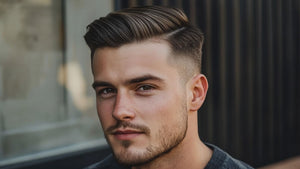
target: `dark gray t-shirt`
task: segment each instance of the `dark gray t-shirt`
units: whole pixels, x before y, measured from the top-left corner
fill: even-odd
[[[212,157],[205,168],[206,169],[253,169],[252,167],[245,163],[236,159],[235,159],[225,152],[216,146],[215,146],[211,144],[205,144],[214,151]],[[130,169],[130,167],[126,167],[121,165],[117,163],[116,159],[114,158],[112,154],[108,155],[105,159],[86,168],[84,169]]]
[[[252,169],[254,168],[245,163],[230,156],[230,155],[219,148],[218,147],[211,144],[206,144],[209,148],[213,150],[213,154],[212,157],[206,166],[205,169]]]

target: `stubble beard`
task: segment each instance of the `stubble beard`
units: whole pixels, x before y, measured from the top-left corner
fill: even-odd
[[[178,146],[183,140],[185,138],[187,130],[188,120],[186,112],[186,108],[184,105],[180,111],[181,115],[180,119],[174,126],[168,127],[167,125],[163,125],[155,137],[155,138],[160,139],[159,144],[157,145],[149,144],[146,148],[141,151],[132,151],[128,150],[132,144],[132,141],[122,141],[121,146],[122,144],[122,149],[121,151],[113,150],[113,153],[117,161],[121,164],[127,166],[140,166],[148,163],[153,161],[158,158],[168,153]],[[178,128],[178,123],[182,125]]]

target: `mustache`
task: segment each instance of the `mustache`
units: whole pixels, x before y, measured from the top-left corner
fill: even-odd
[[[130,123],[131,122],[118,121],[116,125],[111,126],[105,130],[107,134],[114,134],[114,133],[117,129],[124,128],[132,129],[137,130],[146,134],[150,134],[150,128],[146,127],[148,126],[143,125]]]

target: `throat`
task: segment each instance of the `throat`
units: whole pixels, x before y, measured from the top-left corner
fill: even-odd
[[[185,157],[183,156],[186,156],[182,152],[183,145],[183,141],[181,141],[163,152],[159,154],[147,162],[142,164],[137,165],[132,167],[132,169],[155,169],[159,168],[170,169],[177,169],[182,168],[182,164],[181,166],[182,161]]]
[[[199,139],[197,142],[193,143],[194,142],[189,142],[188,144],[184,141],[167,151],[146,163],[138,165],[132,167],[132,169],[155,169],[159,168],[168,169],[180,169],[184,168],[195,169],[203,169],[208,163],[212,156],[212,150],[209,148]]]

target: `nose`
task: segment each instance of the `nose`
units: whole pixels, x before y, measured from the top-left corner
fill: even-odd
[[[135,111],[134,106],[129,95],[125,93],[118,92],[114,107],[114,109],[112,115],[116,120],[121,121],[130,121],[135,118]]]

